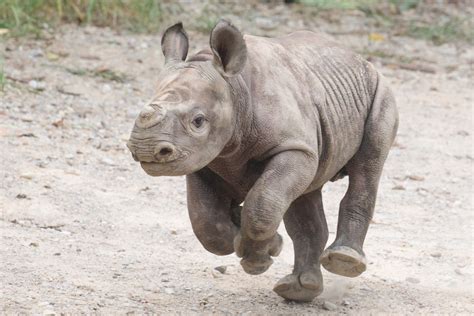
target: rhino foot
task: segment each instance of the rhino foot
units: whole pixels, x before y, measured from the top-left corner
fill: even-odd
[[[320,258],[320,262],[326,270],[333,273],[344,276],[349,277],[357,277],[366,270],[366,257],[355,250],[349,247],[345,246],[338,246],[333,248],[329,248],[324,251]]]
[[[234,248],[237,256],[242,257],[241,265],[246,273],[256,275],[263,273],[272,265],[273,261],[272,256],[274,257],[278,256],[281,251],[283,243],[282,238],[279,234],[277,234],[269,240],[261,241],[254,241],[247,239],[244,242],[240,233],[234,238]]]
[[[313,270],[305,271],[299,274],[291,274],[286,276],[278,281],[273,290],[280,296],[286,299],[296,301],[305,302],[309,302],[322,293],[323,289],[323,278],[320,270]]]
[[[269,256],[262,257],[264,256],[256,258],[245,258],[240,261],[240,263],[245,272],[252,275],[256,275],[261,274],[268,270],[271,265],[273,264],[273,259]]]

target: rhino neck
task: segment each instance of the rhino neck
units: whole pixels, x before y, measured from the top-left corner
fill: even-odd
[[[253,129],[253,111],[250,93],[250,89],[249,85],[250,81],[247,76],[248,72],[246,66],[243,73],[237,76],[227,79],[229,86],[234,110],[233,131],[233,135],[217,158],[222,159],[231,159],[236,157],[240,157],[248,151],[252,144],[256,143],[257,137],[252,131]]]

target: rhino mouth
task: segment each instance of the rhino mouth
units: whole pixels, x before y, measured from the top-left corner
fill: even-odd
[[[156,162],[139,162],[142,168],[148,175],[156,177],[159,176],[177,176],[186,175],[187,173],[179,163],[177,160],[174,160],[169,162],[164,163]]]

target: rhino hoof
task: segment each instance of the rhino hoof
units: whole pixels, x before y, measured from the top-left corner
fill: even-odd
[[[288,275],[278,281],[273,290],[280,296],[288,300],[304,302],[309,302],[322,293],[323,289],[323,280],[322,276],[321,271],[317,270],[311,270],[300,273],[299,275],[293,274]]]
[[[366,261],[365,256],[361,255],[355,250],[349,247],[345,246],[339,246],[334,248],[329,248],[324,251],[320,258],[320,262],[323,267],[330,272],[340,275],[348,277],[357,277],[366,270]]]
[[[246,273],[253,275],[258,275],[263,273],[269,269],[269,268],[273,263],[273,259],[269,256],[265,257],[267,258],[259,258],[258,260],[254,260],[245,258],[240,261],[241,265]]]

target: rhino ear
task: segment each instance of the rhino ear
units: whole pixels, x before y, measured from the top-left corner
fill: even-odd
[[[180,22],[168,28],[164,33],[161,40],[161,45],[162,51],[165,57],[165,64],[173,60],[176,61],[184,61],[186,57],[188,52],[189,44],[188,37],[185,31],[181,22]]]
[[[241,72],[245,65],[247,57],[247,51],[245,42],[242,35],[239,30],[228,21],[221,19],[216,25],[211,32],[210,39],[210,46],[214,56],[213,63],[216,68],[223,76],[230,77],[234,76]]]

